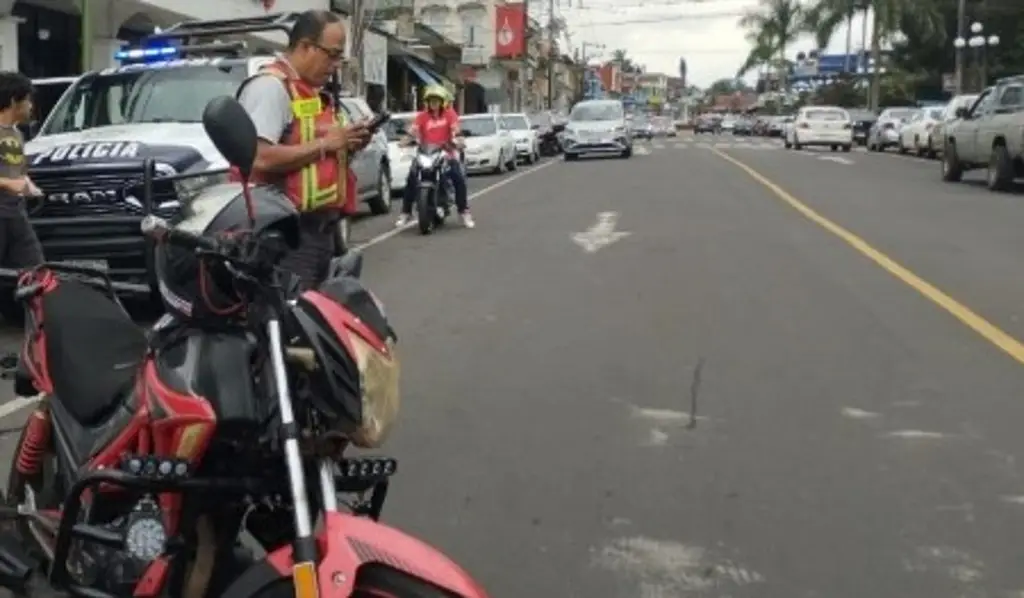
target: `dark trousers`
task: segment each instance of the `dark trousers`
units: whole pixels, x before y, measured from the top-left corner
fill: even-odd
[[[41,245],[29,221],[27,214],[23,209],[9,213],[0,211],[0,266],[13,269],[23,269],[37,266],[43,262],[43,254]]]
[[[449,166],[447,173],[455,192],[455,202],[458,213],[462,214],[468,210],[468,194],[465,177],[461,163],[457,160],[449,158]],[[416,199],[416,192],[418,188],[418,168],[415,163],[410,169],[403,195],[402,213],[407,215],[411,214],[413,205]]]
[[[299,278],[301,288],[305,290],[315,288],[321,283],[327,274],[331,259],[340,252],[338,229],[340,225],[340,215],[332,211],[302,213],[300,217],[300,235],[299,246],[288,254],[279,264],[280,268],[290,272]]]

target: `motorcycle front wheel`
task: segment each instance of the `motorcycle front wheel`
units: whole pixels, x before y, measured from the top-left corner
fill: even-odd
[[[426,235],[431,233],[434,227],[436,215],[431,198],[432,188],[420,188],[417,200],[417,207],[418,227],[421,234]]]

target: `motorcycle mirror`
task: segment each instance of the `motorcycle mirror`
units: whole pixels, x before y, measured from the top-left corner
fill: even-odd
[[[208,103],[203,111],[202,120],[204,130],[223,157],[233,166],[239,170],[243,178],[247,180],[251,175],[256,155],[258,137],[255,126],[245,109],[233,97],[225,95],[215,98]]]
[[[343,276],[360,279],[363,265],[363,257],[361,253],[355,252],[350,252],[342,256],[331,260],[331,265],[329,269],[331,274],[328,278]]]
[[[967,117],[969,113],[968,109],[964,107],[960,107],[956,109],[955,114],[956,117],[962,119]]]

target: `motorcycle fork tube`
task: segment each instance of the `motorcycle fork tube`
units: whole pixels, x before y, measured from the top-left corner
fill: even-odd
[[[318,470],[322,504],[325,513],[336,513],[339,509],[333,462],[329,459],[320,459],[318,463]]]
[[[284,350],[279,319],[273,318],[266,325],[269,340],[271,361],[281,420],[285,455],[292,497],[296,536],[293,546],[293,563],[296,570],[302,565],[314,564],[318,560],[317,547],[312,532],[312,524],[304,471],[299,448],[299,430],[295,419],[284,358]]]

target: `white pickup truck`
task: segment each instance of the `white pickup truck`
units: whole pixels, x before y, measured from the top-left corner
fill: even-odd
[[[986,168],[988,188],[994,191],[1006,191],[1012,186],[1014,179],[1024,178],[1024,74],[999,80],[994,86],[982,92],[972,106],[958,110],[959,119],[945,128],[942,168],[942,177],[944,181],[959,182],[966,170]]]

